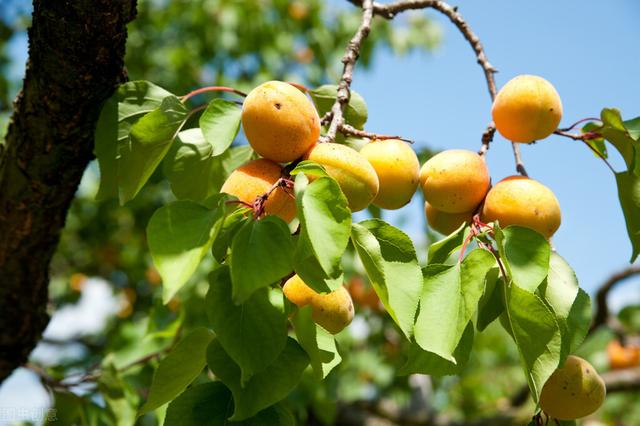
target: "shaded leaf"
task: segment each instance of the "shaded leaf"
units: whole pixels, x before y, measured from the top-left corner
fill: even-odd
[[[309,305],[298,310],[291,320],[294,328],[297,340],[309,357],[315,376],[318,380],[322,380],[343,360],[337,350],[335,337],[314,322],[312,318],[312,309]]]
[[[446,263],[450,256],[459,249],[461,248],[465,239],[468,235],[469,230],[467,225],[464,224],[451,234],[443,239],[430,245],[428,251],[427,264],[442,264]]]
[[[526,291],[533,292],[542,282],[546,278],[549,268],[550,246],[546,238],[531,229],[518,226],[509,226],[503,230],[496,229],[495,233],[501,258],[513,283]]]
[[[640,253],[640,177],[628,171],[616,173],[616,181],[618,189],[618,197],[624,214],[628,236],[632,246],[632,253],[630,263],[634,263]]]

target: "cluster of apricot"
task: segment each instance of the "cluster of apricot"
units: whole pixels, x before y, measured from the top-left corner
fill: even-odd
[[[560,227],[561,217],[559,203],[550,189],[535,180],[522,176],[509,176],[490,188],[489,172],[483,157],[473,152],[461,150],[447,150],[436,155],[426,162],[420,172],[420,181],[425,197],[425,212],[430,228],[444,234],[449,234],[465,223],[469,223],[477,213],[483,222],[499,221],[501,226],[517,225],[530,228],[549,238]],[[497,95],[492,110],[495,126],[502,135],[514,142],[528,143],[549,136],[556,128],[561,118],[562,108],[560,98],[551,84],[540,77],[525,75],[510,80]]]
[[[290,190],[291,182],[281,185],[277,183],[288,179],[282,165],[301,159],[310,160],[322,165],[330,176],[336,180],[345,196],[352,212],[362,210],[372,203],[382,208],[397,209],[408,203],[415,192],[418,184],[419,161],[413,150],[403,141],[392,139],[369,142],[359,152],[343,144],[331,143],[317,143],[320,135],[320,118],[311,101],[297,88],[287,83],[272,81],[260,85],[249,93],[243,104],[242,125],[249,144],[262,158],[251,161],[232,172],[220,190],[235,197],[248,206],[255,207],[258,202],[260,213],[276,215],[288,223],[296,217],[296,202]],[[284,291],[287,298],[299,306],[311,305],[314,320],[330,332],[337,333],[349,324],[353,316],[353,303],[348,291],[342,287],[330,294],[318,294],[304,283],[297,275],[285,284]]]

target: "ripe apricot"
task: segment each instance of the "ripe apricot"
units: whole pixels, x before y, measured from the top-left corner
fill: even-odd
[[[540,397],[540,406],[550,417],[560,420],[572,420],[586,416],[596,411],[604,401],[606,393],[605,383],[590,363],[583,359],[576,356],[569,356],[564,366],[558,369],[552,374],[543,387]]]
[[[376,172],[379,182],[379,190],[372,204],[379,207],[392,210],[401,208],[410,201],[418,186],[420,165],[416,154],[407,143],[396,139],[377,141],[368,143],[360,150],[360,154],[364,156],[371,164]]]
[[[303,282],[298,275],[294,275],[283,285],[283,291],[286,297],[293,303],[300,307],[310,305],[312,309],[312,319],[319,325],[331,333],[335,334],[341,331],[352,322],[354,314],[353,302],[346,288],[342,286],[335,290],[329,293],[317,293]]]
[[[485,200],[482,212],[482,221],[489,222],[498,220],[502,228],[511,225],[517,225],[530,228],[549,238],[556,232],[561,223],[561,213],[558,201],[551,190],[535,180],[521,176],[512,176],[504,179],[491,188]]]
[[[266,159],[258,159],[249,162],[233,171],[222,186],[221,191],[230,195],[236,196],[239,200],[245,203],[251,204],[255,201],[257,197],[267,193],[275,182],[281,177],[282,168],[278,164]],[[289,222],[296,216],[296,206],[294,196],[286,192],[284,188],[279,187],[270,194],[265,204],[265,213],[275,215],[283,219],[284,221]]]
[[[309,99],[299,90],[290,84],[278,81],[269,81],[253,89],[248,95],[243,103],[242,118],[242,123],[245,134],[252,148],[260,155],[275,162],[290,162],[302,156],[318,139],[320,132],[320,122],[317,111]]]
[[[336,180],[347,199],[350,209],[355,212],[367,207],[377,195],[379,188],[379,181],[375,170],[363,155],[351,148],[337,143],[321,143],[312,147],[305,155],[305,159],[313,161],[322,165],[330,176]]]
[[[563,110],[561,100],[553,85],[543,78],[531,75],[521,75],[510,80],[498,93],[492,106],[492,115],[496,128],[502,136],[514,142],[530,143],[537,140],[544,139],[555,131],[561,119]]]
[[[623,346],[618,340],[610,341],[607,346],[607,352],[611,369],[622,369],[634,367],[640,364],[640,346],[629,345]]]
[[[374,311],[381,311],[381,303],[379,298],[373,287],[366,285],[364,279],[360,276],[353,276],[349,281],[347,287],[354,303],[359,306],[368,308]]]
[[[425,202],[425,212],[428,223],[431,229],[444,235],[448,235],[455,231],[464,223],[471,223],[475,211],[460,213],[447,213],[436,209],[427,202]]]
[[[455,149],[441,152],[429,159],[422,167],[419,175],[420,183],[424,193],[425,200],[435,208],[445,213],[462,213],[475,210],[486,195],[490,182],[489,171],[483,158],[474,152]]]

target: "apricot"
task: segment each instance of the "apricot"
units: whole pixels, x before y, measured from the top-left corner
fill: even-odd
[[[629,345],[623,346],[618,340],[610,341],[607,346],[607,352],[611,369],[620,369],[631,368],[640,365],[640,346]]]
[[[298,89],[287,83],[276,81],[270,81],[255,88],[250,92],[243,103],[242,118],[242,123],[245,134],[252,148],[260,155],[275,162],[289,162],[299,158],[316,142],[320,134],[320,120],[317,112],[311,101]]]
[[[544,139],[555,131],[561,119],[563,110],[561,100],[553,85],[543,78],[531,75],[521,75],[510,80],[498,93],[493,103],[492,114],[496,128],[503,137],[514,142],[530,143],[537,140]]]
[[[512,176],[504,179],[491,188],[485,200],[482,212],[482,221],[489,222],[498,220],[501,227],[512,225],[517,225],[530,228],[549,238],[556,232],[561,223],[561,213],[558,201],[551,190],[535,180],[521,176]]]
[[[252,204],[257,197],[267,193],[276,181],[281,177],[282,167],[272,161],[265,159],[258,159],[249,162],[233,171],[224,183],[221,189],[222,192],[235,196],[241,201],[248,204]],[[286,222],[290,222],[296,215],[296,207],[294,195],[286,192],[284,188],[279,187],[271,193],[265,203],[265,214],[278,216]]]
[[[335,290],[329,293],[318,293],[304,283],[298,275],[294,275],[283,285],[283,291],[288,300],[300,307],[310,305],[312,309],[312,319],[319,325],[328,331],[333,334],[337,334],[350,324],[353,318],[354,314],[353,302],[346,288],[342,286]]]
[[[379,298],[373,287],[366,285],[364,279],[360,276],[353,276],[349,281],[347,287],[353,301],[357,306],[366,307],[374,311],[381,311],[381,303]]]
[[[445,213],[462,213],[475,210],[486,195],[490,182],[489,171],[483,158],[474,152],[454,149],[441,152],[429,159],[422,167],[419,175],[420,183],[424,193],[425,200],[435,208]]]
[[[379,183],[379,190],[372,204],[379,207],[392,210],[401,208],[410,201],[418,186],[420,165],[416,154],[406,142],[395,139],[374,141],[367,144],[360,150],[360,154],[364,156],[372,165],[378,177]]]
[[[428,223],[431,229],[445,235],[449,235],[459,228],[464,223],[471,223],[474,213],[474,211],[459,213],[447,213],[436,209],[427,202],[425,202],[425,212]]]
[[[540,405],[543,411],[553,418],[560,420],[572,420],[586,416],[596,411],[604,401],[606,393],[605,383],[590,363],[578,356],[569,356],[564,366],[558,369],[552,374],[543,387],[540,397]]]
[[[363,155],[351,148],[337,143],[321,143],[312,147],[305,155],[305,159],[313,161],[322,165],[330,176],[336,180],[348,201],[349,207],[354,212],[366,208],[375,198],[379,189],[379,181],[375,169]]]

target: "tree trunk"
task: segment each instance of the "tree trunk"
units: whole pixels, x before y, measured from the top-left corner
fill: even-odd
[[[0,144],[0,382],[26,361],[48,322],[47,305],[50,260],[57,246],[69,207],[87,164],[93,157],[93,132],[102,104],[126,78],[124,63],[126,24],[136,16],[136,0],[34,0],[32,25],[29,31],[29,58],[22,91],[15,102],[14,111],[4,146]]]

